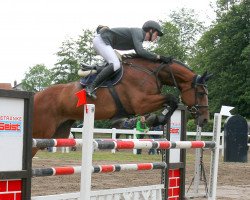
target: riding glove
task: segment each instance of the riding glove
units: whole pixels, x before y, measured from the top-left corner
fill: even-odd
[[[166,63],[172,62],[173,58],[174,57],[168,56],[169,57],[162,56],[161,55],[159,60]]]

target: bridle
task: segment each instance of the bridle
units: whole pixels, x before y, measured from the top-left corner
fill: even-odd
[[[195,89],[195,103],[194,105],[190,107],[190,106],[187,107],[190,113],[196,118],[200,116],[201,115],[199,111],[201,107],[202,108],[208,108],[208,105],[203,105],[199,104],[199,97],[206,95],[208,95],[207,90],[207,86],[203,80],[203,83],[199,83],[199,81],[201,78],[201,76],[199,75],[195,75],[193,78],[192,83],[190,88],[183,90],[179,87],[173,72],[171,67],[169,64],[161,63],[154,71],[158,72],[154,74],[156,74],[157,78],[159,73],[165,66],[167,67],[173,81],[174,85],[182,94],[189,91],[193,89]],[[203,89],[203,91],[202,92],[198,90],[198,87],[202,87]]]
[[[171,67],[169,64],[170,63],[162,63],[154,69],[150,69],[130,63],[129,63],[125,61],[122,62],[138,70],[143,71],[146,73],[155,77],[158,91],[160,91],[161,85],[162,85],[160,80],[159,77],[159,73],[166,67],[168,67],[168,71],[173,81],[174,86],[179,90],[182,94],[189,91],[193,89],[195,90],[195,104],[192,106],[188,106],[187,108],[190,113],[196,118],[197,118],[202,114],[199,112],[200,108],[208,108],[208,105],[203,105],[199,104],[199,99],[201,96],[208,95],[207,90],[207,86],[204,81],[202,83],[198,81],[202,78],[201,77],[200,75],[195,75],[193,78],[192,83],[190,88],[183,90],[182,91],[177,82]],[[202,92],[198,90],[200,86],[203,90]]]
[[[207,85],[204,83],[199,83],[199,79],[202,77],[199,75],[195,75],[192,82],[191,88],[187,89],[181,92],[184,93],[192,89],[195,89],[195,105],[188,107],[189,112],[193,115],[194,115],[196,119],[198,117],[200,116],[200,111],[199,113],[200,108],[207,108],[210,106],[206,105],[200,105],[199,102],[199,98],[205,95],[207,96],[208,95],[207,90]],[[203,91],[198,91],[198,87],[202,87]]]

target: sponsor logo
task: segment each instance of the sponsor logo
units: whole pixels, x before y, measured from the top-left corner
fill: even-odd
[[[179,128],[170,128],[170,133],[173,134],[179,134]]]
[[[9,133],[7,132],[16,133],[21,133],[22,131],[22,127],[23,117],[19,116],[4,115],[0,115],[0,133]]]
[[[180,132],[181,122],[177,121],[172,121],[171,123],[170,130],[170,134],[176,134],[176,135],[180,134]]]
[[[20,122],[16,123],[12,121],[10,122],[1,122],[0,120],[0,131],[20,131],[21,126]]]
[[[16,116],[0,116],[0,133],[21,133],[22,131],[22,119],[23,121],[22,117]]]

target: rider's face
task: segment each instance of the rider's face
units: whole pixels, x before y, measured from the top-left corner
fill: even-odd
[[[158,37],[158,32],[156,31],[155,30],[152,34],[151,41],[154,42]]]
[[[152,28],[151,30],[147,32],[145,37],[145,41],[149,41],[153,42],[157,40],[158,36],[158,32],[156,31],[153,32]]]

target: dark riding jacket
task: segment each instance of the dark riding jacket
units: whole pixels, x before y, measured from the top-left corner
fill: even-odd
[[[111,46],[113,48],[119,50],[130,50],[134,49],[139,56],[152,60],[157,60],[157,55],[148,51],[143,48],[143,43],[146,33],[143,29],[139,28],[112,28],[110,29],[104,29],[104,30],[100,32],[102,38],[106,44]]]

